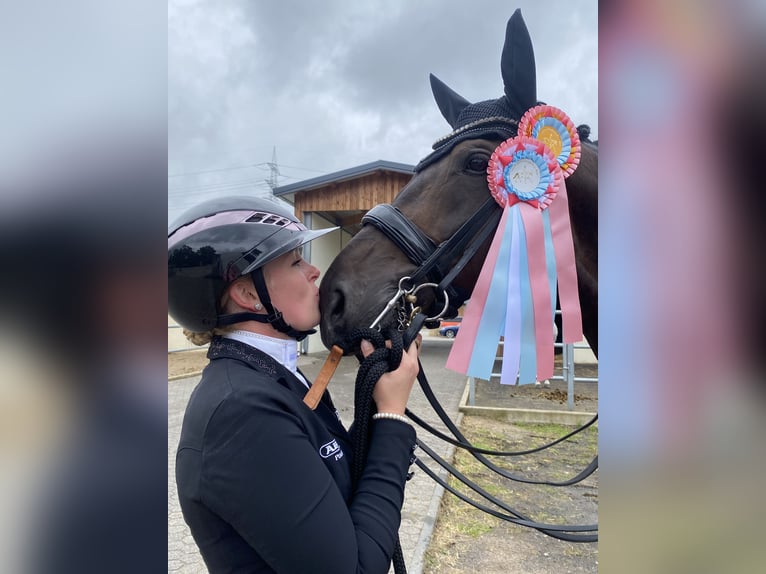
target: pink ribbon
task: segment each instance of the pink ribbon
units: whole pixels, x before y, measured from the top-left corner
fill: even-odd
[[[573,241],[569,217],[567,189],[563,180],[555,200],[549,205],[552,236],[556,258],[556,268],[558,279],[559,297],[562,315],[563,339],[564,343],[577,343],[583,339],[582,320],[578,291],[578,285]]]
[[[538,382],[553,377],[553,318],[551,314],[551,297],[547,271],[544,230],[541,212],[525,204],[520,204],[520,211],[525,230],[527,247],[529,275],[534,317],[534,325],[536,345],[536,374]]]
[[[468,371],[474,343],[476,341],[483,310],[485,306],[499,251],[509,214],[509,208],[505,207],[487,256],[475,286],[453,345],[446,363],[446,367],[457,372],[464,373]]]

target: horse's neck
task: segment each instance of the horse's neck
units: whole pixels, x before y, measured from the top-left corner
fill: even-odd
[[[570,217],[577,262],[578,282],[582,312],[584,333],[591,347],[597,355],[598,349],[598,176],[598,161],[597,150],[586,145],[583,149],[580,166],[567,181]]]

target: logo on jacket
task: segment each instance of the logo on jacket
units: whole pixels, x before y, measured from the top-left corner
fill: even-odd
[[[343,452],[337,442],[334,438],[333,440],[325,444],[320,447],[319,452],[322,458],[330,458],[331,456],[335,456],[335,460],[342,458]]]

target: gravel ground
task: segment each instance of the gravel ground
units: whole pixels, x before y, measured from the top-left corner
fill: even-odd
[[[550,572],[595,573],[598,569],[598,543],[576,544],[555,540],[536,531],[511,524],[474,509],[449,493],[444,493],[432,538],[426,554],[423,572],[427,574],[451,574],[469,572],[542,574]],[[583,524],[598,522],[598,471],[579,485],[565,488],[523,484],[503,478],[489,471],[468,454],[461,451],[455,457],[455,466],[490,492],[531,518],[540,521]],[[540,454],[494,460],[517,475],[563,480],[579,472],[597,453],[598,429],[594,426],[575,440],[566,442]],[[568,432],[572,428],[554,425],[513,424],[483,417],[463,416],[461,430],[478,446],[500,450],[526,449],[549,441]],[[548,385],[500,385],[495,381],[476,381],[476,404],[481,406],[567,410],[567,390],[564,381],[553,381]],[[168,355],[168,378],[199,371],[207,364],[206,349]],[[575,411],[598,412],[598,384],[579,382],[575,384]],[[597,377],[597,365],[577,365],[574,373],[579,377]],[[431,344],[441,347],[449,342],[434,339]]]

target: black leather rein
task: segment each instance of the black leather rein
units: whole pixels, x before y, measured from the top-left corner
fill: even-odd
[[[496,228],[502,212],[494,198],[490,197],[448,240],[438,245],[393,205],[381,204],[370,210],[362,219],[362,224],[372,224],[400,249],[417,268],[411,276],[411,285],[416,286],[424,282],[438,283],[437,292],[446,291],[450,301],[450,313],[455,314],[469,294],[459,293],[451,286],[452,282]],[[537,522],[520,513],[475,484],[418,440],[418,445],[442,467],[485,499],[506,512],[499,512],[473,500],[453,488],[420,461],[416,461],[419,467],[441,485],[466,502],[498,518],[536,529],[549,536],[574,542],[592,542],[598,540],[597,525],[556,525]],[[598,467],[597,457],[576,477],[562,482],[528,479],[511,474],[491,463],[482,453],[498,456],[516,456],[546,449],[582,431],[597,420],[597,416],[583,426],[553,442],[536,448],[518,452],[495,452],[474,447],[452,422],[431,389],[421,367],[418,380],[430,404],[456,439],[450,438],[429,425],[407,409],[406,414],[423,429],[454,445],[467,450],[485,466],[509,479],[527,483],[565,486],[577,483],[593,473]],[[422,327],[425,315],[418,313],[404,335],[406,349]]]

